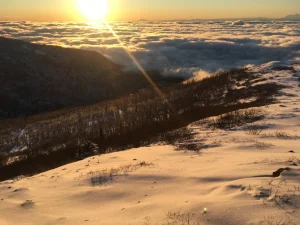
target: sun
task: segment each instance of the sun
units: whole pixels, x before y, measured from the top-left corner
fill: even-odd
[[[97,20],[104,19],[104,18],[106,15],[108,7],[107,0],[77,0],[79,9],[83,15],[85,17],[90,20]]]

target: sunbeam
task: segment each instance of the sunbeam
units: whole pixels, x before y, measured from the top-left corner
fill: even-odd
[[[138,61],[128,49],[121,39],[119,37],[115,31],[114,31],[110,25],[106,20],[103,19],[101,20],[110,31],[113,35],[118,41],[122,47],[125,51],[128,56],[132,61],[137,68],[145,78],[150,84],[160,97],[164,98],[164,94],[162,92],[154,82],[149,75],[144,69]],[[97,26],[99,29],[99,23],[95,23]]]

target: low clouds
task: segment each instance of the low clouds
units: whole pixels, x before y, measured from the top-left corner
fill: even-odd
[[[139,61],[145,69],[153,69],[162,71],[166,75],[175,75],[189,77],[201,74],[214,72],[220,69],[227,69],[252,64],[260,64],[272,61],[299,61],[300,53],[300,22],[262,21],[234,21],[218,21],[200,22],[180,21],[178,22],[119,22],[111,24],[121,41]],[[135,69],[133,64],[119,41],[105,25],[94,26],[93,24],[79,23],[41,23],[19,22],[0,22],[0,35],[37,43],[94,50],[100,52],[114,61],[124,65],[129,69]]]
[[[239,25],[245,25],[245,23],[246,22],[240,20],[232,22],[232,25],[236,26]]]

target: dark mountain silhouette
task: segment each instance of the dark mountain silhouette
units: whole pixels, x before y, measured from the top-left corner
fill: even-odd
[[[30,115],[41,112],[73,106],[77,106],[95,103],[103,100],[112,99],[125,94],[131,93],[140,89],[149,87],[148,83],[142,75],[132,72],[124,72],[121,66],[114,63],[97,52],[43,45],[33,44],[17,40],[0,37],[0,118],[7,118]],[[156,73],[150,73],[155,80],[163,80],[163,77]]]
[[[300,14],[296,14],[292,15],[289,15],[281,19],[283,20],[298,21],[300,21]]]

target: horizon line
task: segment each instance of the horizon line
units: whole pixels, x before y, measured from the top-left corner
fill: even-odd
[[[295,13],[297,14],[290,14],[284,17],[265,17],[261,16],[255,17],[242,17],[214,18],[209,19],[207,18],[190,18],[182,19],[184,18],[170,19],[142,19],[144,18],[129,20],[112,20],[106,19],[107,22],[132,22],[151,21],[216,21],[235,20],[249,20],[253,19],[268,20],[280,20],[284,19],[289,16],[295,16],[300,15],[299,13]],[[29,22],[86,22],[95,22],[93,21],[77,19],[79,20],[72,19],[68,20],[33,20],[11,19],[7,19],[3,18],[3,19],[0,18],[1,23],[2,22]],[[289,21],[291,20],[286,20]]]

